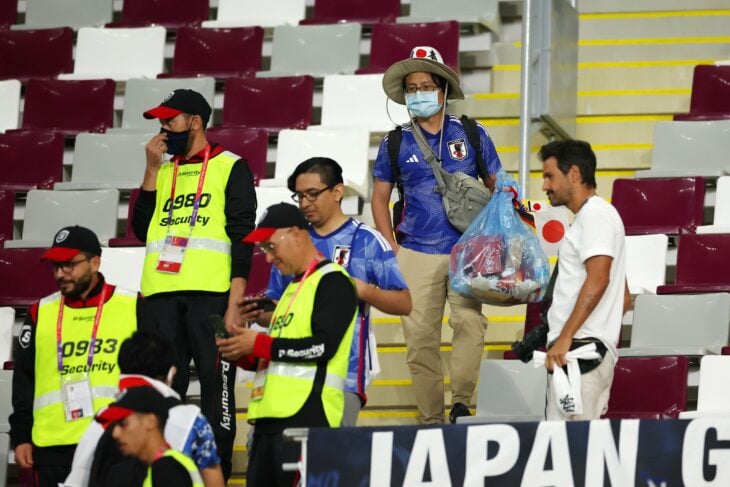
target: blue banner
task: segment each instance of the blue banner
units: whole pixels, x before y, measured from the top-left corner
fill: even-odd
[[[671,487],[676,486],[730,486],[730,417],[688,420],[603,420],[580,422],[550,422],[467,424],[427,427],[311,429],[307,443],[307,487],[362,487],[405,486],[409,487],[490,486],[558,486],[562,487],[633,486]]]

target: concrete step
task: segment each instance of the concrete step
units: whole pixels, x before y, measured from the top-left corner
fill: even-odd
[[[727,0],[694,0],[690,3],[685,0],[643,0],[639,1],[633,0],[581,0],[578,3],[578,8],[581,13],[640,12],[646,12],[693,9],[728,9],[728,4]]]
[[[646,12],[625,12],[581,13],[579,17],[579,39],[653,38],[660,37],[668,37],[689,38],[707,36],[730,36],[730,9],[726,2],[724,8],[702,10],[696,9],[690,10],[686,8],[675,10],[668,8],[664,11]],[[688,7],[697,8],[693,5],[688,4]]]

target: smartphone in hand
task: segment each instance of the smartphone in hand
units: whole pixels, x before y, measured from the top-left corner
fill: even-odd
[[[221,316],[217,314],[213,314],[208,317],[208,321],[213,328],[215,337],[220,338],[227,338],[230,336],[225,327],[225,324]]]
[[[253,298],[245,300],[242,305],[256,304],[256,308],[266,312],[273,311],[276,306],[275,302],[269,298],[261,297],[257,298]]]

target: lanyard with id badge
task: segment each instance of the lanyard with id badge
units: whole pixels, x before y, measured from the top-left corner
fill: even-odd
[[[210,155],[211,146],[207,143],[203,153],[203,160],[201,168],[191,216],[189,229],[187,237],[181,236],[167,235],[160,251],[156,268],[157,271],[171,274],[179,274],[182,266],[184,256],[190,237],[195,226],[200,205],[203,187]],[[168,214],[168,221],[172,221],[177,177],[179,166],[179,161],[175,160],[171,187],[170,206]]]
[[[56,334],[57,342],[57,362],[59,373],[61,377],[61,389],[65,420],[72,421],[93,416],[93,396],[88,371],[72,376],[62,376],[63,366],[63,348],[62,334],[63,314],[65,299],[62,295],[58,314]],[[87,369],[91,371],[92,367],[98,329],[103,308],[109,288],[103,284],[94,320],[87,360]]]
[[[259,359],[251,396],[251,400],[257,401],[262,399],[270,360],[263,359]],[[291,298],[283,315],[273,315],[270,324],[268,333],[271,334],[274,325],[279,317],[286,318],[305,280],[314,270],[321,261],[321,254],[319,259],[314,259],[305,272]]]

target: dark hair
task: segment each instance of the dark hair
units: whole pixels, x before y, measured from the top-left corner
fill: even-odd
[[[596,170],[596,156],[588,142],[579,140],[563,140],[559,141],[552,141],[542,146],[538,154],[538,158],[543,162],[550,158],[556,158],[557,166],[563,174],[567,174],[572,166],[577,166],[580,172],[584,185],[590,188],[596,188],[595,172]]]
[[[118,356],[118,363],[121,373],[128,374],[138,374],[164,381],[170,368],[174,365],[174,350],[171,342],[157,333],[138,330],[121,344]]]
[[[287,184],[288,189],[292,192],[296,192],[296,180],[298,176],[302,174],[313,173],[319,174],[322,181],[326,186],[331,187],[343,183],[342,170],[341,166],[331,158],[323,157],[313,157],[304,161],[297,166],[292,174],[288,177]]]
[[[435,73],[427,71],[425,72],[430,75],[435,85],[437,85],[443,91],[447,85],[447,80],[443,77]],[[402,82],[402,87],[405,92],[406,86],[406,78],[413,73],[408,73],[403,77]]]

